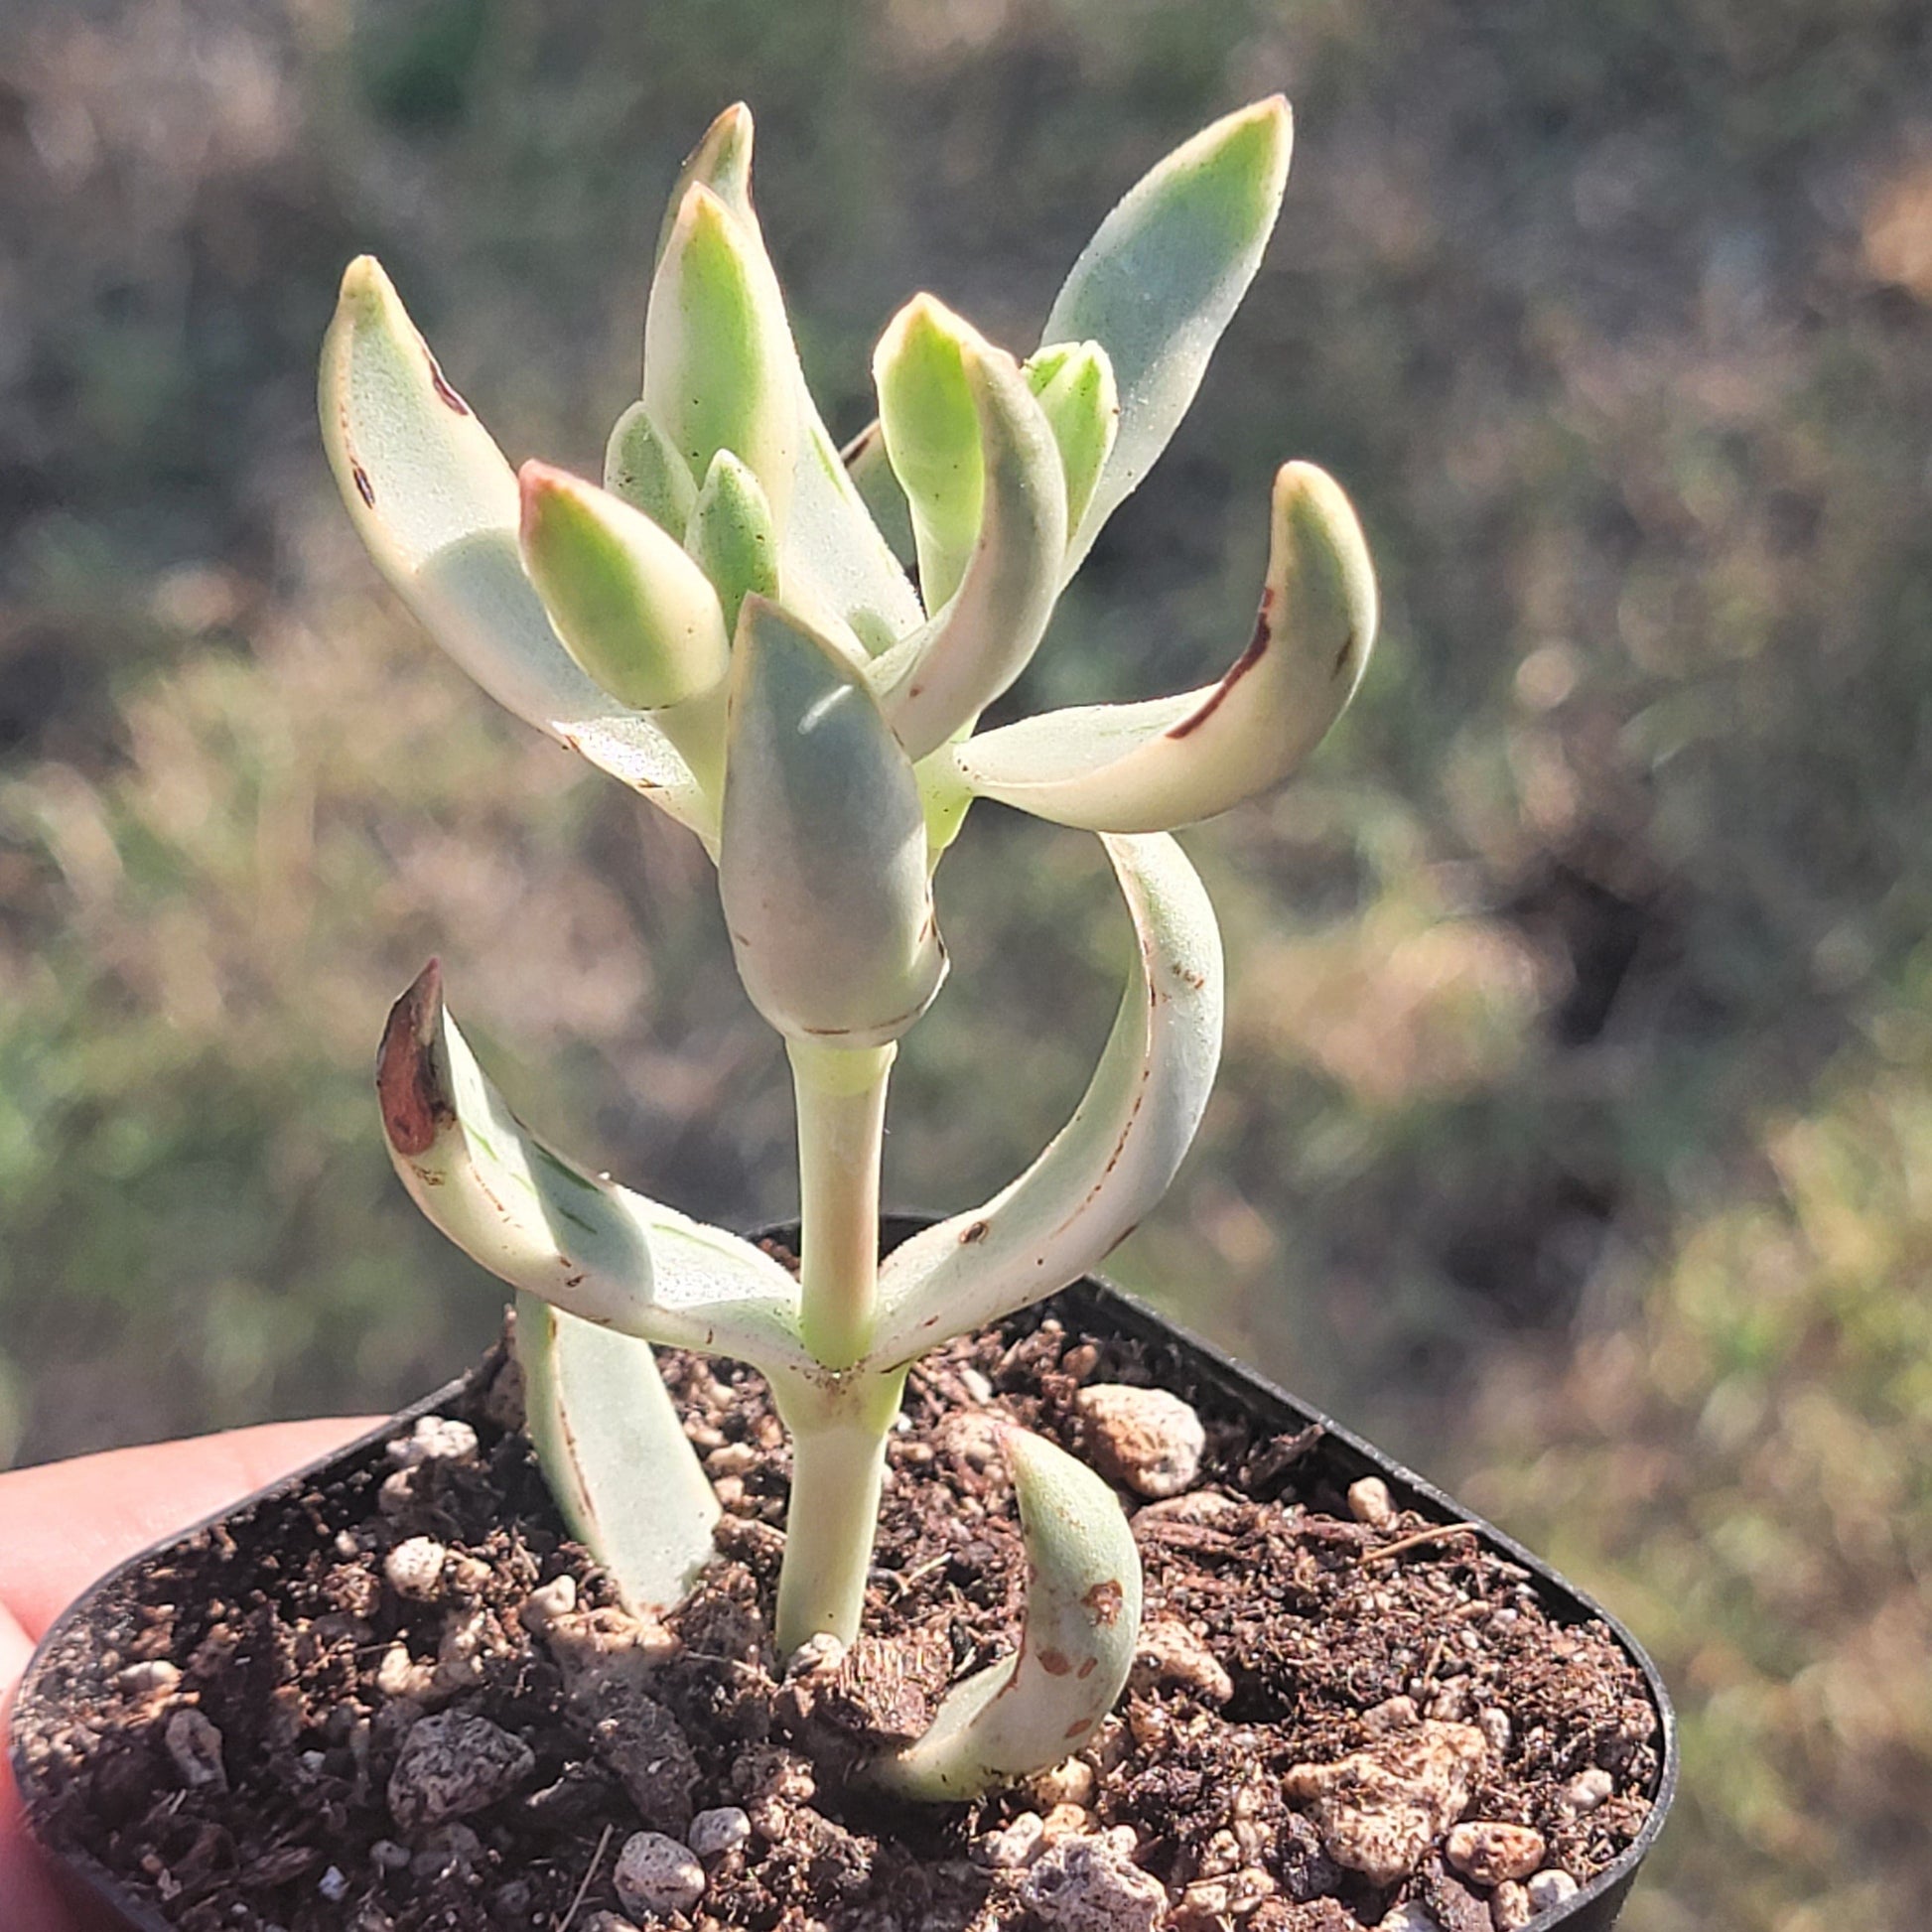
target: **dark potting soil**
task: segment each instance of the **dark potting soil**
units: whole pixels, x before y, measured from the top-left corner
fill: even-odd
[[[770,1640],[789,1451],[756,1373],[668,1352],[664,1369],[726,1504],[714,1566],[666,1627],[638,1626],[558,1520],[516,1422],[515,1367],[501,1355],[451,1416],[474,1427],[478,1449],[414,1461],[376,1448],[311,1489],[209,1530],[112,1588],[98,1610],[113,1647],[51,1660],[76,1698],[58,1727],[25,1724],[43,1837],[89,1856],[186,1932],[613,1932],[618,1855],[640,1829],[686,1838],[696,1814],[736,1806],[742,1843],[708,1855],[704,1895],[676,1925],[845,1932],[985,1932],[1077,1925],[1068,1847],[1144,1873],[1095,1924],[1351,1932],[1414,1900],[1447,1932],[1504,1932],[1529,1917],[1528,1865],[1587,1882],[1637,1836],[1658,1774],[1656,1715],[1636,1668],[1602,1626],[1553,1624],[1524,1571],[1465,1531],[1348,1500],[1313,1435],[1267,1436],[1167,1343],[1071,1335],[1048,1305],[931,1355],[912,1373],[893,1449],[864,1637],[846,1656],[785,1679]],[[869,1750],[918,1733],[947,1683],[1011,1647],[1025,1567],[989,1409],[1087,1453],[1078,1390],[1100,1382],[1167,1387],[1196,1406],[1207,1448],[1192,1491],[1155,1503],[1125,1492],[1146,1573],[1145,1645],[1133,1684],[1088,1750],[1032,1784],[965,1807],[907,1809],[847,1782]],[[395,1775],[413,1728],[432,1712],[487,1722],[451,1730],[462,1814],[442,1810],[455,1785]]]

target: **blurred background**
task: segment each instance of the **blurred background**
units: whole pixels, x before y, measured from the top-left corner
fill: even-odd
[[[1356,495],[1381,564],[1388,621],[1361,699],[1300,783],[1188,837],[1223,909],[1233,965],[1230,1054],[1196,1153],[1117,1272],[1487,1510],[1619,1609],[1662,1660],[1686,1717],[1685,1797],[1628,1914],[1629,1932],[1918,1932],[1932,1920],[1932,20],[1920,0],[12,0],[0,10],[0,1459],[30,1460],[269,1416],[390,1406],[458,1370],[494,1329],[498,1296],[417,1218],[388,1173],[367,1077],[385,1007],[432,950],[504,1088],[566,1146],[700,1213],[744,1224],[793,1206],[782,1060],[735,986],[707,864],[685,835],[489,706],[381,590],[335,498],[313,428],[313,361],[345,259],[372,247],[504,447],[596,472],[605,428],[632,394],[649,251],[674,166],[717,108],[742,94],[759,114],[759,204],[834,432],[866,420],[870,343],[902,297],[924,286],[1023,348],[1091,226],[1148,164],[1213,114],[1279,86],[1298,107],[1298,150],[1281,231],[1193,413],[1156,476],[1114,520],[1018,697],[1023,706],[1154,694],[1218,672],[1251,626],[1273,466],[1311,456]],[[954,977],[900,1061],[889,1195],[948,1211],[1004,1181],[1061,1121],[1110,1022],[1125,933],[1092,842],[982,807],[940,879]]]

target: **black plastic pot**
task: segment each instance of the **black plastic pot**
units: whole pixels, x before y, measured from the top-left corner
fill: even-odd
[[[1471,1524],[1489,1547],[1525,1569],[1547,1611],[1558,1622],[1599,1621],[1607,1626],[1641,1673],[1657,1711],[1659,1770],[1648,1819],[1624,1855],[1569,1900],[1533,1921],[1533,1932],[1608,1932],[1662,1828],[1675,1792],[1679,1765],[1675,1716],[1667,1691],[1653,1664],[1620,1623],[1508,1536],[1479,1520],[1439,1489],[1357,1437],[1099,1278],[1088,1277],[1048,1304],[1073,1332],[1089,1335],[1121,1334],[1168,1344],[1189,1358],[1200,1379],[1275,1435],[1316,1428],[1320,1435],[1299,1466],[1343,1487],[1363,1475],[1379,1475],[1399,1505],[1444,1522]],[[89,1588],[51,1628],[29,1665],[13,1711],[13,1764],[31,1825],[45,1816],[52,1793],[49,1759],[41,1744],[61,1726],[65,1710],[107,1675],[121,1606],[145,1570],[213,1523],[232,1524],[294,1505],[321,1477],[360,1462],[382,1462],[385,1445],[419,1416],[444,1410],[471,1389],[475,1373],[432,1394],[354,1443],[134,1558]],[[141,1932],[173,1932],[153,1908],[128,1896],[115,1877],[86,1856],[42,1838],[48,1852],[83,1886]],[[890,1246],[925,1224],[917,1217],[891,1217],[885,1233]],[[796,1233],[794,1227],[771,1230],[781,1240]]]

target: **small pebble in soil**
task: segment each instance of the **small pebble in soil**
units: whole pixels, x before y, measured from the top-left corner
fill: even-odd
[[[1491,1898],[1490,1909],[1494,1932],[1520,1932],[1529,1925],[1537,1911],[1524,1884],[1515,1880],[1504,1880],[1498,1884]]]
[[[1475,1720],[1476,1725],[1482,1732],[1492,1752],[1500,1759],[1507,1753],[1512,1739],[1513,1725],[1508,1713],[1498,1707],[1491,1706],[1478,1711]]]
[[[1042,1810],[1064,1803],[1086,1806],[1091,1803],[1096,1787],[1096,1776],[1093,1766],[1081,1757],[1072,1757],[1030,1778],[1024,1786],[1027,1795]]]
[[[1409,1901],[1395,1906],[1380,1922],[1377,1932],[1444,1932],[1440,1921],[1419,1903]]]
[[[189,1705],[176,1709],[167,1720],[163,1735],[164,1745],[184,1785],[190,1791],[209,1787],[225,1792],[228,1782],[222,1756],[222,1733],[201,1711]]]
[[[166,1660],[151,1660],[128,1665],[115,1675],[116,1687],[129,1698],[140,1700],[171,1695],[180,1685],[182,1674],[178,1666]]]
[[[1129,1680],[1131,1689],[1144,1694],[1162,1685],[1187,1690],[1204,1702],[1219,1706],[1233,1697],[1232,1679],[1210,1650],[1184,1623],[1173,1618],[1155,1618],[1143,1623]]]
[[[1551,1866],[1532,1874],[1526,1882],[1525,1889],[1534,1908],[1540,1912],[1551,1910],[1576,1895],[1580,1888],[1578,1880],[1565,1868]]]
[[[474,1428],[466,1422],[432,1415],[419,1418],[410,1436],[390,1442],[385,1449],[388,1458],[400,1467],[413,1468],[429,1460],[465,1461],[476,1457],[479,1448],[479,1439]]]
[[[1430,1721],[1380,1739],[1333,1764],[1293,1766],[1284,1778],[1284,1792],[1291,1802],[1305,1806],[1319,1831],[1325,1854],[1336,1863],[1365,1874],[1376,1884],[1392,1884],[1409,1874],[1467,1805],[1473,1781],[1488,1750],[1480,1732],[1470,1726]]]
[[[387,1788],[388,1810],[406,1833],[483,1809],[518,1789],[534,1769],[534,1755],[528,1744],[483,1717],[449,1711],[418,1720],[405,1736]]]
[[[1044,1823],[1039,1813],[1029,1811],[1017,1815],[1003,1827],[980,1838],[972,1848],[973,1863],[994,1869],[1020,1869],[1031,1863],[1043,1848]]]
[[[534,1634],[540,1634],[559,1618],[573,1612],[577,1606],[577,1588],[575,1579],[567,1573],[532,1590],[519,1608],[518,1617],[524,1628]]]
[[[692,1819],[687,1836],[689,1847],[700,1860],[709,1863],[737,1851],[748,1842],[753,1832],[747,1811],[735,1805],[701,1811]]]
[[[1558,1799],[1558,1810],[1570,1816],[1581,1816],[1593,1811],[1609,1798],[1614,1788],[1614,1783],[1609,1773],[1597,1767],[1591,1767],[1576,1775],[1563,1787]]]
[[[1541,1833],[1527,1826],[1502,1821],[1472,1820],[1456,1824],[1449,1833],[1445,1848],[1449,1863],[1466,1876],[1485,1886],[1525,1878],[1541,1866],[1548,1848]]]
[[[688,1911],[703,1895],[708,1881],[703,1866],[687,1846],[663,1834],[649,1831],[634,1834],[624,1843],[613,1878],[620,1900],[628,1912],[662,1916]]]
[[[585,1932],[640,1932],[638,1928],[630,1921],[610,1910],[601,1910],[592,1914],[582,1922]]]
[[[1380,1476],[1369,1475],[1350,1483],[1346,1493],[1350,1514],[1359,1522],[1375,1528],[1387,1528],[1397,1520],[1397,1512],[1387,1484]]]
[[[384,1577],[399,1595],[414,1601],[431,1601],[440,1593],[443,1569],[449,1553],[444,1545],[429,1536],[415,1536],[398,1543],[383,1560]]]
[[[1074,1406],[1086,1425],[1093,1457],[1103,1472],[1146,1498],[1172,1498],[1194,1486],[1206,1443],[1203,1425],[1193,1409],[1169,1391],[1100,1383],[1080,1390]]]
[[[324,1899],[332,1903],[339,1903],[346,1896],[348,1889],[348,1880],[341,1868],[333,1864],[324,1870],[317,1882],[317,1889]]]
[[[1156,1877],[1134,1864],[1104,1838],[1078,1837],[1065,1840],[1042,1854],[1028,1872],[1022,1886],[1022,1901],[1046,1925],[1058,1932],[1150,1932],[1167,1909],[1166,1889]]]

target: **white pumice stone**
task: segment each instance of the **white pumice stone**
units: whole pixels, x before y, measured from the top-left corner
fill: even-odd
[[[412,1600],[432,1601],[440,1591],[443,1569],[448,1553],[444,1545],[426,1535],[406,1539],[394,1547],[383,1560],[384,1577],[399,1594]]]
[[[578,1594],[574,1578],[565,1573],[532,1590],[519,1609],[519,1619],[525,1628],[534,1634],[541,1633],[561,1617],[568,1615],[577,1608]]]
[[[725,1857],[749,1842],[752,1832],[749,1815],[742,1807],[728,1806],[700,1811],[693,1819],[687,1835],[687,1841],[692,1852],[703,1862]]]
[[[623,1845],[613,1878],[620,1900],[627,1911],[659,1916],[688,1911],[703,1895],[708,1881],[702,1864],[687,1846],[659,1832],[642,1832],[632,1835]]]
[[[1614,1782],[1609,1773],[1598,1767],[1590,1767],[1573,1777],[1561,1790],[1558,1800],[1558,1809],[1572,1816],[1581,1816],[1592,1811],[1608,1799],[1614,1788]]]
[[[1539,1912],[1550,1910],[1575,1896],[1580,1888],[1578,1880],[1565,1868],[1550,1866],[1532,1874],[1524,1884],[1532,1906]]]
[[[413,1468],[424,1462],[440,1460],[461,1461],[475,1458],[479,1449],[479,1439],[473,1427],[466,1422],[437,1416],[427,1416],[418,1419],[410,1436],[390,1443],[386,1450],[389,1459],[404,1468]]]
[[[227,1790],[227,1777],[223,1760],[221,1732],[198,1708],[185,1705],[170,1715],[163,1732],[164,1745],[186,1789],[211,1788]]]

